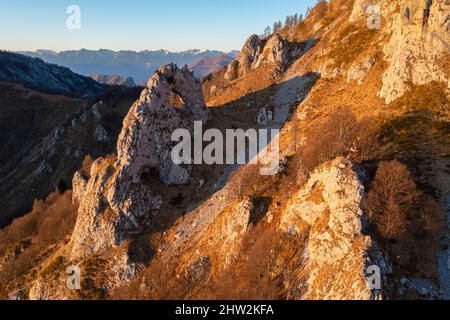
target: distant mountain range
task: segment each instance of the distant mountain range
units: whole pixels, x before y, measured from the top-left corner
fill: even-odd
[[[125,78],[118,75],[92,75],[91,78],[100,83],[114,86],[118,86],[133,87],[137,85],[132,77]]]
[[[105,90],[107,86],[101,84],[88,77],[83,76],[72,72],[69,68],[63,67],[53,64],[46,63],[41,59],[29,57],[24,55],[4,51],[0,51],[0,81],[4,81],[12,83],[20,84],[26,87],[44,92],[55,94],[64,95],[71,97],[81,97],[95,95]]]
[[[154,71],[162,65],[169,63],[175,63],[181,66],[186,65],[192,65],[205,58],[210,58],[220,56],[235,57],[239,53],[236,51],[225,53],[220,51],[210,50],[191,50],[180,52],[172,52],[164,50],[152,51],[114,51],[102,49],[94,51],[92,50],[80,49],[82,50],[56,52],[48,50],[26,51],[20,53],[32,57],[40,58],[46,62],[55,64],[70,68],[74,72],[87,76],[96,75],[118,75],[124,78],[132,77],[137,84],[141,84],[147,81]]]
[[[194,76],[200,79],[204,78],[210,74],[218,71],[233,61],[233,57],[229,55],[220,55],[218,56],[210,57],[206,57],[200,60],[189,66],[192,71],[194,72]]]

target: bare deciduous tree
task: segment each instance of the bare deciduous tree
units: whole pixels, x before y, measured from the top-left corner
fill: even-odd
[[[398,239],[402,237],[406,231],[408,215],[413,209],[421,195],[406,166],[397,160],[380,163],[366,200],[366,207],[370,221],[373,223],[380,235],[386,239]]]

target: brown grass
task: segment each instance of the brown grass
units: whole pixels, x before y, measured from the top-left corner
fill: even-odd
[[[411,89],[410,89],[401,97],[397,99],[391,104],[394,109],[410,112],[416,112],[424,110],[442,111],[446,111],[448,107],[448,101],[446,91],[446,85],[442,82],[433,81],[427,84],[418,86],[410,84]]]
[[[378,33],[378,30],[371,30],[366,27],[362,27],[352,24],[350,24],[345,26],[334,43],[333,48],[327,55],[328,58],[334,60],[334,67],[338,67],[344,64],[349,64],[354,61],[363,51],[370,47],[375,38]]]
[[[341,107],[336,110],[326,117],[322,119],[315,120],[306,133],[306,145],[299,153],[297,166],[301,165],[305,170],[312,171],[319,165],[324,162],[343,156],[359,162],[375,158],[379,149],[378,138],[378,131],[374,119],[366,116],[358,120],[351,109],[347,107]]]

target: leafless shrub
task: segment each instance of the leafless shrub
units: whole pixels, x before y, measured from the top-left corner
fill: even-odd
[[[342,107],[333,112],[330,116],[314,125],[307,136],[307,140],[310,152],[314,154],[316,159],[312,159],[314,162],[319,163],[333,159],[339,156],[344,156],[358,161],[366,160],[372,156],[377,146],[377,135],[375,125],[372,118],[365,117],[358,120],[352,110],[347,107]]]
[[[9,281],[33,268],[42,254],[45,253],[49,246],[53,245],[65,240],[72,231],[75,223],[77,212],[77,208],[72,202],[72,192],[68,191],[62,194],[58,192],[54,192],[48,196],[45,200],[36,200],[32,211],[24,217],[15,220],[11,225],[0,231],[0,254],[5,260],[2,271],[0,274],[0,291],[6,286]],[[11,257],[8,253],[22,243],[30,244],[22,248]]]
[[[379,139],[379,131],[373,118],[369,117],[362,117],[359,120],[349,107],[341,107],[322,120],[316,120],[308,129],[306,133],[306,144],[297,154],[293,162],[293,166],[297,174],[298,185],[306,182],[310,172],[322,163],[336,158],[342,156],[358,162],[375,159],[380,148],[378,141]]]
[[[207,288],[202,289],[199,296],[200,299],[216,299],[231,300],[235,299],[262,300],[286,299],[289,296],[285,289],[285,282],[292,280],[292,270],[298,270],[302,262],[302,253],[304,249],[304,239],[300,237],[285,236],[273,229],[262,226],[256,226],[250,231],[248,236],[244,240],[238,261],[223,272],[221,276],[210,282]]]

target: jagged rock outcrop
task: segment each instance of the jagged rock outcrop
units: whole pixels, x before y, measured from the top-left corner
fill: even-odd
[[[141,181],[141,175],[148,172],[158,176],[164,182],[168,184],[184,183],[189,178],[190,168],[174,165],[171,159],[171,151],[175,143],[171,141],[171,136],[175,129],[183,128],[193,131],[193,120],[207,120],[208,112],[204,105],[200,83],[186,67],[181,70],[176,65],[170,64],[160,68],[151,79],[138,100],[134,104],[124,121],[123,128],[117,144],[117,159],[98,159],[92,166],[89,179],[79,172],[73,178],[74,199],[80,203],[78,219],[71,240],[71,257],[75,258],[103,252],[113,246],[121,244],[127,237],[140,232],[150,225],[153,216],[157,215],[161,205],[161,196],[149,186]]]
[[[267,40],[263,40],[256,35],[250,35],[236,59],[228,66],[225,75],[225,79],[232,81],[244,75],[250,71],[263,65],[269,63],[276,64],[280,71],[281,71],[287,66],[292,58],[292,55],[296,56],[298,50],[291,50],[289,43],[278,34],[275,34]]]
[[[205,106],[200,82],[195,79],[186,66],[182,71],[172,64],[161,68],[149,82],[140,99],[131,109],[124,122],[124,127],[119,138],[117,149],[119,165],[122,171],[122,175],[130,176],[135,183],[139,182],[141,173],[147,169],[156,168],[162,180],[169,184],[181,184],[185,182],[188,176],[188,168],[182,168],[172,162],[170,153],[175,144],[171,140],[172,133],[179,128],[193,128],[193,121],[206,121],[208,117],[208,112]],[[174,98],[181,102],[180,110],[190,114],[189,118],[182,116],[177,108],[171,107]]]
[[[279,34],[276,34],[270,38],[267,42],[265,46],[263,51],[254,65],[255,69],[256,68],[268,62],[271,63],[277,64],[280,68],[284,68],[288,62],[290,58],[290,52],[288,43],[284,39],[283,40]]]
[[[139,232],[150,223],[153,215],[157,214],[161,204],[161,197],[153,191],[150,187],[121,179],[118,171],[111,160],[101,158],[93,163],[89,180],[80,173],[75,174],[73,182],[74,198],[80,204],[77,221],[71,239],[71,258],[86,257],[95,253],[100,253],[115,245],[122,243],[130,234]]]
[[[363,221],[362,202],[364,194],[364,188],[358,173],[349,160],[339,158],[323,165],[313,173],[305,187],[293,195],[281,219],[280,227],[283,231],[293,234],[301,231],[305,224],[309,225],[310,229],[306,252],[304,269],[307,275],[307,288],[303,299],[372,299],[377,297],[378,292],[370,288],[366,275],[367,267],[380,261],[380,270],[386,270],[386,264],[378,256],[371,253],[373,246],[371,238],[363,234]],[[374,257],[371,262],[369,255]]]
[[[240,71],[240,76],[252,69],[254,64],[257,60],[260,55],[264,50],[265,42],[264,40],[260,39],[260,37],[256,35],[251,35],[246,41],[240,53],[236,59],[239,63]]]
[[[368,56],[360,63],[356,63],[352,65],[349,69],[347,73],[347,82],[349,83],[352,81],[357,81],[358,84],[361,84],[372,68],[376,61],[375,57]]]

